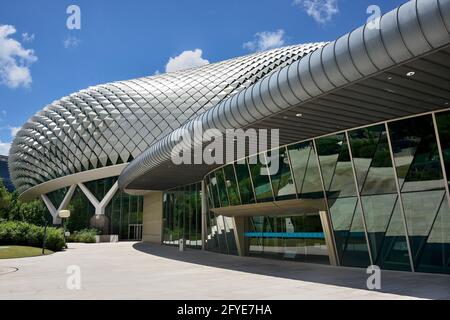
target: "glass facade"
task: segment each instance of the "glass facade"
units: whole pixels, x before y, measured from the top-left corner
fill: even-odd
[[[111,234],[118,234],[120,240],[141,240],[142,234],[141,229],[142,231],[143,215],[143,196],[137,196],[129,195],[121,191],[117,191],[110,202],[105,209],[105,213],[109,219],[110,225],[109,229]]]
[[[278,172],[267,175],[261,174],[265,166],[253,156],[238,163],[229,164],[212,172],[205,178],[208,188],[208,196],[211,209],[296,199],[303,200],[325,200],[339,262],[343,266],[366,267],[373,263],[384,269],[427,272],[450,273],[450,201],[448,192],[450,173],[450,111],[441,111],[383,123],[338,133],[282,147],[278,149],[280,167]],[[310,214],[262,215],[247,218],[246,243],[249,254],[308,260],[305,254],[310,242],[318,238],[308,239],[315,231],[305,227],[304,219],[319,219],[318,212]],[[223,253],[231,250],[222,248],[231,242],[225,231],[233,227],[233,219],[210,214],[208,234],[213,243],[212,249]]]
[[[319,263],[329,263],[327,248],[326,248],[324,235],[319,215],[311,215],[303,214],[292,216],[263,216],[249,217],[245,234],[248,255],[304,261]]]
[[[136,227],[141,227],[143,218],[143,197],[129,195],[118,190],[105,209],[105,214],[109,219],[108,233],[112,235],[119,235],[119,240],[140,240]],[[95,208],[79,187],[77,187],[69,203],[67,209],[71,211],[71,215],[67,222],[66,226],[70,232],[90,228],[90,220],[95,213]],[[117,180],[118,176],[94,181],[86,182],[85,185],[98,201],[101,201]],[[56,208],[63,200],[69,188],[65,188],[46,194]]]
[[[202,244],[201,209],[201,183],[198,183],[170,190],[164,193],[163,198],[163,243],[169,245],[178,245],[180,239],[185,239],[186,246],[194,248],[201,248]]]

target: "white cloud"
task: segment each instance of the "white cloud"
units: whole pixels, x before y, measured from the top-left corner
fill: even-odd
[[[11,136],[13,139],[16,135],[21,129],[21,127],[9,127]]]
[[[63,44],[66,49],[71,48],[77,47],[80,44],[81,40],[74,36],[68,36],[64,39]]]
[[[0,155],[4,155],[7,156],[9,155],[9,151],[11,146],[11,143],[5,143],[1,141],[0,142]]]
[[[188,50],[183,52],[179,55],[175,57],[171,57],[166,65],[165,70],[167,72],[173,72],[186,69],[197,67],[209,64],[208,60],[202,58],[202,53],[203,53],[201,49],[195,49],[194,51]]]
[[[267,31],[259,32],[254,35],[254,40],[247,42],[243,44],[243,48],[252,51],[263,51],[283,46],[287,42],[284,38],[285,32],[282,28],[278,30],[273,32]]]
[[[11,88],[17,88],[21,86],[28,87],[31,85],[32,81],[31,73],[29,68],[31,64],[37,61],[37,58],[32,49],[24,49],[21,44],[21,43],[14,39],[10,38],[16,31],[15,27],[10,25],[0,25],[0,84],[3,84]]]
[[[35,39],[35,34],[22,33],[22,38],[23,42],[29,43],[34,41]]]
[[[339,10],[337,0],[294,0],[293,4],[302,7],[306,12],[310,16],[318,23],[323,25],[331,21],[334,15],[338,14]]]

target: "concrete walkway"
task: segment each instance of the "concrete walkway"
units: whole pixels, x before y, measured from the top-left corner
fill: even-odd
[[[197,250],[189,250],[180,254],[176,248],[127,242],[112,244],[70,244],[67,251],[44,257],[4,260],[0,260],[0,299],[409,299],[413,298],[434,299],[450,299],[450,276],[382,271],[382,291],[370,291],[366,289],[366,270],[349,268],[339,268],[321,265],[256,258],[229,256]],[[66,284],[69,276],[67,272],[68,266],[79,266],[81,273],[81,290],[69,290]]]

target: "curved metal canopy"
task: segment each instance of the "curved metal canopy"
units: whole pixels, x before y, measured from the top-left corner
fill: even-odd
[[[120,174],[114,168],[121,167],[139,155],[156,141],[172,132],[188,120],[216,105],[222,100],[235,94],[250,86],[273,70],[287,65],[325,44],[323,43],[290,46],[253,54],[192,69],[171,73],[95,86],[78,92],[54,102],[32,117],[17,134],[10,151],[9,164],[12,179],[22,197],[27,199],[65,186],[71,181],[84,181],[92,172],[92,178],[98,178],[98,172],[102,172],[102,176]]]
[[[351,128],[442,108],[448,105],[450,98],[449,90],[450,52],[447,47],[450,43],[450,0],[414,0],[406,3],[381,17],[378,30],[369,23],[360,27],[298,60],[272,72],[256,83],[187,122],[180,128],[161,139],[128,165],[119,178],[120,189],[135,189],[162,190],[199,180],[216,165],[174,165],[171,160],[172,149],[177,143],[180,130],[186,130],[194,135],[194,123],[200,122],[204,130],[215,128],[224,133],[226,129],[247,128],[280,128],[281,143],[289,143]],[[194,136],[194,146],[202,146],[209,142],[198,136]]]

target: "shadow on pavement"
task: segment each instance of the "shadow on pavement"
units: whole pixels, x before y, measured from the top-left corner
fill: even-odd
[[[168,246],[143,243],[135,243],[133,248],[144,253],[163,258],[212,267],[268,276],[350,288],[368,290],[366,282],[369,276],[365,269],[359,268],[335,267],[326,265],[250,257],[240,257],[193,249],[187,249],[183,252],[179,252],[177,248]],[[381,288],[380,292],[426,299],[450,299],[450,276],[446,275],[403,272],[382,270],[381,275]],[[359,298],[355,294],[355,299]]]

